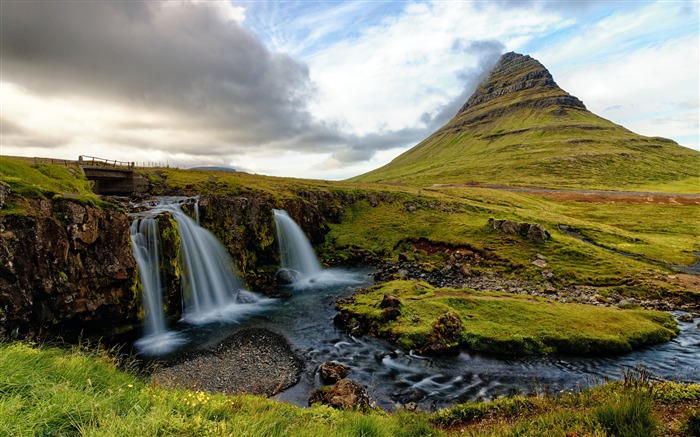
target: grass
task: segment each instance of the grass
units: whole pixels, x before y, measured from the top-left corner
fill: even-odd
[[[395,260],[401,253],[420,258],[406,242],[424,238],[433,243],[477,250],[486,260],[481,267],[493,270],[502,275],[541,281],[542,270],[530,264],[538,254],[545,256],[556,286],[589,285],[600,287],[603,294],[613,291],[632,296],[656,298],[660,296],[679,293],[696,302],[699,296],[683,287],[670,284],[667,276],[674,274],[671,265],[690,265],[697,259],[694,253],[700,251],[700,227],[695,219],[700,213],[699,205],[648,204],[644,205],[553,200],[532,194],[478,188],[454,187],[437,187],[427,190],[397,191],[394,202],[383,202],[373,207],[363,200],[345,208],[345,216],[340,223],[333,224],[321,252],[342,259],[358,252]],[[517,236],[507,236],[487,228],[486,223],[489,217],[542,224],[553,237],[542,245]],[[562,229],[561,224],[577,231],[587,242],[581,241]],[[416,207],[410,211],[406,204],[411,204]]]
[[[241,394],[226,395],[182,390],[163,389],[141,377],[120,369],[121,363],[103,350],[74,348],[71,352],[51,347],[40,347],[18,343],[0,344],[0,435],[176,435],[180,436],[223,435],[248,436],[315,436],[323,434],[347,436],[366,435],[396,435],[399,423],[381,413],[366,415],[352,411],[337,411],[324,406],[305,409],[257,396]],[[414,429],[423,429],[427,421],[416,416]]]
[[[425,283],[410,281],[389,281],[358,292],[352,299],[339,304],[339,308],[355,319],[364,321],[372,334],[392,340],[405,349],[423,349],[433,340],[437,318],[449,311],[457,313],[463,325],[458,333],[459,345],[474,350],[510,355],[563,353],[578,354],[625,352],[646,345],[670,340],[678,333],[673,315],[656,311],[630,310],[575,304],[563,304],[547,299],[515,294],[478,292],[464,289],[438,289]],[[380,304],[385,294],[395,295],[401,302],[401,315],[395,320],[385,321]]]
[[[574,432],[584,435],[603,435],[604,425],[595,417],[601,405],[611,405],[640,388],[639,384],[628,381],[615,382],[557,396],[499,398],[489,402],[467,402],[435,413],[338,411],[322,406],[302,408],[258,396],[242,394],[216,394],[162,388],[129,370],[129,366],[104,349],[73,346],[71,350],[23,343],[0,343],[0,435],[47,435],[124,436],[138,435],[189,436],[315,436],[322,435],[345,436],[441,436],[445,435],[514,436],[530,435],[561,436]],[[680,435],[688,429],[689,417],[696,417],[700,404],[700,385],[692,384],[644,382],[652,413],[662,435]]]
[[[657,426],[656,421],[652,414],[652,400],[649,394],[641,390],[636,389],[619,395],[615,398],[607,401],[603,404],[594,410],[594,417],[611,436],[630,437],[639,437],[654,436]]]
[[[108,205],[92,192],[89,182],[77,167],[68,167],[45,163],[32,164],[14,159],[0,157],[0,183],[10,188],[11,192],[18,196],[18,202],[10,204],[0,210],[0,214],[15,213],[21,214],[27,212],[28,207],[25,199],[41,199],[66,197],[85,204],[102,207]]]

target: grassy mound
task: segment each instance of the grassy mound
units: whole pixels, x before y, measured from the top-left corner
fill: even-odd
[[[624,352],[646,345],[670,340],[678,333],[673,315],[656,311],[630,310],[574,304],[564,304],[537,297],[503,293],[476,292],[464,289],[437,289],[425,283],[409,281],[391,281],[358,292],[353,298],[339,304],[339,309],[349,319],[354,319],[365,326],[373,334],[394,341],[404,349],[429,349],[437,342],[436,347],[450,348],[460,346],[473,350],[511,355],[564,353],[577,354]],[[387,293],[400,299],[399,316],[391,321],[381,303]],[[458,317],[460,322],[450,321],[442,316],[449,313]],[[440,326],[451,322],[453,326]]]

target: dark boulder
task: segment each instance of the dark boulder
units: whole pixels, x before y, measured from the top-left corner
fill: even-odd
[[[309,400],[309,405],[320,403],[338,409],[355,409],[366,410],[378,408],[376,404],[371,398],[364,387],[349,378],[345,378],[338,381],[333,387],[323,387],[315,391],[311,396]]]
[[[384,322],[392,321],[397,319],[402,315],[401,311],[397,308],[387,308],[382,312],[381,316],[381,320]]]
[[[323,383],[328,385],[337,383],[340,380],[346,377],[351,371],[351,369],[339,363],[331,362],[325,362],[320,366],[319,371],[321,380]]]
[[[400,300],[395,296],[391,294],[387,293],[386,293],[383,298],[379,306],[381,308],[399,308],[401,304]]]
[[[300,279],[300,273],[292,269],[284,268],[278,270],[275,274],[275,282],[279,285],[290,285],[296,282]]]
[[[534,224],[518,222],[510,220],[497,220],[493,218],[489,218],[487,224],[488,226],[505,234],[510,235],[518,235],[531,240],[537,243],[542,243],[550,238],[550,233],[541,225],[536,223]]]

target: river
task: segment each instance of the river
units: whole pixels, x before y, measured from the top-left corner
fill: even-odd
[[[655,378],[668,380],[700,383],[700,330],[695,323],[679,323],[680,335],[672,341],[622,355],[579,357],[562,356],[514,358],[467,352],[448,357],[428,358],[411,355],[382,340],[369,337],[353,337],[337,329],[333,323],[336,300],[349,295],[358,287],[372,284],[371,271],[360,269],[349,270],[327,269],[324,273],[326,279],[284,289],[292,293],[292,297],[270,301],[256,312],[234,323],[222,320],[204,325],[183,325],[182,333],[191,347],[202,348],[217,342],[239,329],[250,327],[264,327],[285,335],[307,364],[298,384],[278,395],[277,399],[304,406],[313,388],[322,386],[316,370],[324,361],[336,361],[353,369],[350,377],[367,387],[370,394],[383,409],[391,410],[413,401],[423,410],[433,410],[469,400],[488,399],[505,395],[579,390],[608,380],[622,379],[624,372],[642,366]]]

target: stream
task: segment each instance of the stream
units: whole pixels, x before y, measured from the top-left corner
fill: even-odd
[[[506,395],[578,390],[609,380],[621,379],[624,371],[642,366],[657,379],[700,383],[700,331],[696,323],[679,323],[680,335],[672,341],[622,355],[583,357],[530,357],[524,358],[502,357],[464,351],[456,356],[429,358],[411,355],[382,340],[369,337],[353,337],[337,329],[333,323],[336,299],[350,295],[356,288],[372,284],[371,271],[364,269],[325,269],[318,280],[283,289],[292,293],[291,298],[270,300],[256,311],[233,323],[222,320],[202,325],[187,325],[180,331],[190,348],[204,348],[217,343],[235,331],[248,327],[263,327],[285,335],[307,364],[298,384],[277,395],[277,399],[306,407],[310,392],[322,385],[317,374],[318,365],[326,361],[335,361],[352,368],[350,377],[366,387],[379,406],[386,410],[396,409],[412,401],[424,410],[432,410],[449,406],[462,401],[493,398]]]

